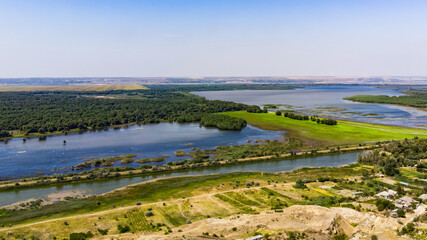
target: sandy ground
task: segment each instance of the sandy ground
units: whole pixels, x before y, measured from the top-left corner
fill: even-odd
[[[210,239],[202,236],[204,232],[209,232],[212,237],[214,233],[219,236],[224,236],[215,239],[236,239],[248,237],[256,231],[266,233],[276,234],[281,233],[285,236],[287,231],[303,232],[317,240],[329,239],[333,236],[337,234],[343,233],[349,236],[351,240],[371,239],[371,235],[376,235],[380,239],[409,239],[408,237],[402,236],[397,236],[396,230],[402,227],[405,223],[410,221],[416,215],[425,212],[426,207],[422,206],[416,210],[414,215],[406,219],[388,218],[370,213],[363,213],[347,208],[328,208],[310,205],[295,205],[285,209],[282,213],[274,212],[269,212],[256,215],[237,215],[222,219],[211,218],[190,224],[187,224],[173,229],[173,233],[166,235],[162,233],[154,233],[150,235],[137,235],[127,234],[119,236],[114,236],[120,239],[151,239],[155,240],[176,239]],[[236,230],[232,231],[235,226]],[[403,224],[399,223],[400,220]]]
[[[63,200],[68,197],[74,198],[78,198],[85,197],[84,191],[68,190],[70,191],[64,191],[56,193],[49,194],[45,200],[44,198],[41,204],[42,205],[47,205],[55,203]],[[27,200],[18,202],[10,205],[4,206],[0,208],[13,209],[22,209],[26,207],[19,206],[23,203],[25,203],[23,204],[30,202],[38,200],[34,198],[32,198]]]

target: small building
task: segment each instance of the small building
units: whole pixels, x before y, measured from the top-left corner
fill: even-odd
[[[397,192],[393,190],[387,190],[389,191],[384,191],[379,193],[374,196],[378,198],[388,199],[388,200],[395,196],[397,196]]]
[[[409,197],[405,196],[406,197],[402,197],[398,199],[396,204],[394,205],[399,204],[403,205],[402,206],[402,208],[407,208],[411,207],[413,202],[417,203],[418,202],[413,199]]]
[[[406,186],[410,186],[410,184],[405,182],[401,182],[399,183]]]
[[[418,197],[418,198],[424,201],[427,201],[427,194],[423,194]]]
[[[262,235],[258,235],[248,238],[245,239],[247,240],[263,240],[264,239]]]
[[[396,207],[397,208],[392,211],[394,212],[398,209],[403,209],[404,206],[402,204],[396,203],[394,204]]]

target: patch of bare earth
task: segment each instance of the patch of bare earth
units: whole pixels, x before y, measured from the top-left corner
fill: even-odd
[[[222,237],[218,239],[230,239],[245,238],[258,231],[268,232],[274,234],[281,232],[285,235],[288,231],[299,232],[303,232],[309,236],[318,240],[329,239],[335,235],[343,233],[350,237],[350,239],[369,239],[374,234],[378,236],[378,239],[408,239],[396,235],[396,230],[402,226],[398,223],[398,219],[379,216],[372,213],[363,213],[347,208],[331,208],[309,205],[295,205],[285,209],[284,212],[269,212],[256,215],[237,215],[222,219],[212,218],[188,224],[172,229],[173,233],[166,235],[162,233],[153,233],[149,235],[135,236],[139,239],[153,239],[157,240],[170,239],[186,239],[202,239],[204,233],[215,234]],[[122,237],[129,240],[130,235]]]

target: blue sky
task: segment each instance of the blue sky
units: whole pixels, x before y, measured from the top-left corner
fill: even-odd
[[[145,1],[109,0],[74,1],[70,0],[9,0],[0,0],[0,77],[31,77],[128,76],[133,77],[172,76],[360,76],[386,75],[427,76],[427,1],[405,0],[348,0],[344,1],[312,0],[277,1],[269,0],[149,0]]]

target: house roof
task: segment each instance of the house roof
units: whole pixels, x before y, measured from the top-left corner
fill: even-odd
[[[383,196],[387,197],[392,195],[396,195],[397,193],[396,191],[392,190],[387,190],[389,191],[384,191],[377,194],[374,196],[379,196],[377,197]]]
[[[400,201],[407,202],[408,203],[415,202],[415,200],[409,197],[406,196],[404,197],[399,198]]]
[[[246,239],[247,240],[254,240],[263,239],[263,236],[261,235],[257,235]]]
[[[423,194],[418,197],[419,198],[423,200],[427,200],[427,194]]]

